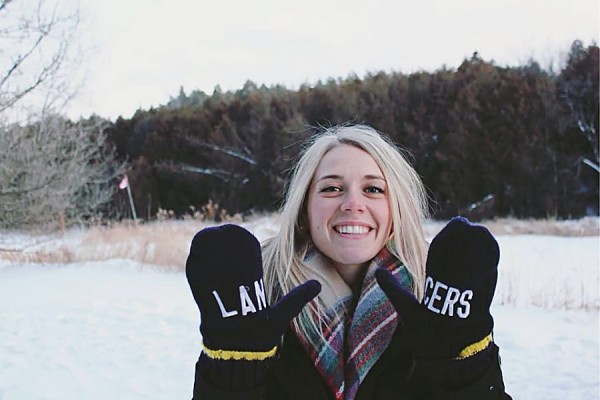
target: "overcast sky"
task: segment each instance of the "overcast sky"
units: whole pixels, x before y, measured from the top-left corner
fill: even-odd
[[[240,89],[246,80],[269,85],[279,83],[293,89],[304,82],[313,83],[320,79],[347,77],[351,72],[361,76],[368,71],[400,71],[408,73],[420,69],[433,71],[443,66],[456,67],[476,50],[484,60],[492,60],[501,65],[524,64],[531,56],[544,64],[560,61],[574,39],[582,39],[586,45],[599,40],[599,0],[304,0],[300,1],[280,0],[82,0],[82,36],[85,47],[92,48],[84,66],[87,78],[79,96],[71,103],[68,113],[72,118],[93,113],[113,119],[120,115],[129,119],[138,107],[144,109],[166,103],[183,86],[187,94],[197,88],[210,94],[218,83],[224,91]]]

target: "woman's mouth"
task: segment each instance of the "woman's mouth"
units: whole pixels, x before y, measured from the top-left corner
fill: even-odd
[[[354,235],[362,235],[367,234],[372,229],[367,226],[363,225],[338,225],[334,227],[335,231],[341,234]]]

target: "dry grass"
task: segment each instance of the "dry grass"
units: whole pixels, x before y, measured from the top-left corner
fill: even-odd
[[[572,220],[562,221],[553,219],[533,220],[526,220],[508,219],[506,218],[482,221],[481,224],[485,226],[495,235],[542,235],[572,237],[583,237],[600,236],[600,218],[596,217],[587,217],[577,220]],[[425,230],[428,236],[432,237],[443,228],[445,222],[434,221],[425,226]]]
[[[175,270],[183,270],[191,241],[196,232],[215,223],[195,220],[168,220],[164,221],[136,224],[130,222],[115,224],[109,227],[93,227],[85,229],[76,229],[66,232],[64,236],[58,235],[50,236],[32,234],[12,245],[2,244],[2,236],[0,233],[0,262],[15,264],[29,263],[40,264],[62,264],[89,261],[102,261],[112,259],[127,259]],[[265,238],[276,233],[275,217],[270,216],[262,217],[258,216],[248,221],[240,223],[261,239]]]
[[[587,217],[576,221],[561,221],[549,219],[543,220],[526,220],[500,219],[482,222],[496,235],[516,235],[529,234],[574,237],[583,237],[600,236],[600,219],[596,217]]]
[[[0,234],[0,263],[19,264],[23,263],[60,264],[89,261],[100,261],[112,259],[127,259],[175,270],[182,270],[185,263],[191,240],[197,231],[215,223],[195,220],[167,220],[140,224],[122,223],[107,227],[95,227],[68,231],[64,236],[57,235],[53,236],[30,234],[14,245],[2,244],[2,237],[12,233]],[[560,236],[599,236],[599,218],[586,218],[576,221],[532,220],[531,221],[504,219],[482,222],[496,235],[532,234]],[[277,233],[276,215],[261,215],[240,223],[262,240]],[[425,228],[428,237],[433,237],[443,226],[444,222],[429,222]]]
[[[12,251],[0,251],[0,258],[17,263],[70,263],[88,261],[101,261],[111,259],[127,259],[168,268],[183,267],[187,249],[195,231],[203,228],[205,224],[192,221],[183,223],[178,221],[164,221],[166,222],[143,224],[119,224],[109,227],[95,227],[80,231],[68,231],[65,236],[34,243]]]

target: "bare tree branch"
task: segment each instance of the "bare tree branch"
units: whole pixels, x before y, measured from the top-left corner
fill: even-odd
[[[0,1],[0,11],[1,11],[5,8],[7,4],[11,2],[13,0],[4,0]]]
[[[58,116],[51,116],[37,123],[26,126],[13,125],[0,131],[0,226],[11,227],[44,222],[55,219],[61,211],[68,218],[75,220],[91,216],[111,200],[116,188],[117,177],[124,173],[124,164],[116,161],[114,151],[106,147],[101,121],[83,121],[73,124]]]
[[[210,149],[224,154],[238,159],[247,163],[251,165],[256,165],[259,163],[253,158],[243,154],[239,151],[232,149],[225,148],[220,146],[190,137],[188,139],[191,145]]]
[[[0,0],[0,101],[0,227],[15,227],[34,224],[43,224],[57,218],[59,214],[72,221],[84,219],[96,214],[111,200],[116,187],[117,177],[124,172],[124,164],[116,161],[114,151],[107,147],[102,120],[92,119],[72,123],[59,115],[58,101],[67,101],[74,95],[72,68],[78,65],[70,51],[79,25],[79,10],[61,8],[67,3],[57,0],[18,1]]]
[[[43,99],[54,99],[64,95],[69,98],[70,94],[57,88],[67,86],[68,77],[59,74],[69,56],[69,50],[75,33],[79,26],[79,10],[66,11],[59,9],[59,3],[48,0],[38,0],[37,7],[31,7],[31,3],[5,0],[0,3],[0,52],[3,56],[0,60],[0,116],[4,119],[15,119],[17,114],[15,106],[29,98],[28,102],[37,101],[38,107],[49,106],[52,102]],[[59,84],[59,79],[65,82]]]

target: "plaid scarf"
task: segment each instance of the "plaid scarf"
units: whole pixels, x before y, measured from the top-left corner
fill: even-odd
[[[324,379],[337,400],[353,400],[361,383],[371,368],[387,348],[397,325],[397,315],[393,307],[377,283],[374,274],[376,269],[382,266],[391,271],[402,283],[405,288],[412,287],[412,279],[404,265],[384,247],[368,266],[359,298],[355,298],[350,287],[346,284],[324,256],[314,248],[310,250],[304,260],[310,279],[318,279],[322,285],[321,297],[327,308],[322,328],[326,341],[321,340],[317,332],[311,331],[308,336],[299,331],[295,330],[296,335],[307,351],[316,368]],[[352,315],[353,303],[357,304]]]

